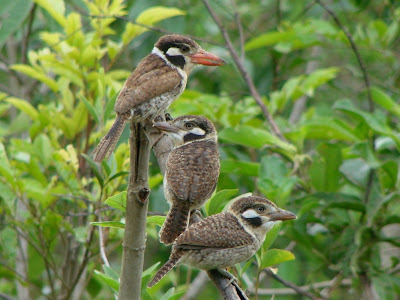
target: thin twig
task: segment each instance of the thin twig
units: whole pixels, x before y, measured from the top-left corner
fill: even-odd
[[[80,265],[77,273],[70,287],[69,288],[67,293],[64,299],[69,299],[73,291],[73,287],[75,287],[84,271],[86,267],[90,257],[90,248],[93,240],[94,234],[94,226],[90,226],[89,236],[82,261]]]
[[[258,294],[259,296],[280,295],[297,295],[298,293],[294,290],[291,288],[263,288],[265,289],[260,289],[258,290]],[[303,290],[308,291],[314,289],[319,289],[328,288],[335,284],[332,279],[328,281],[325,281],[307,285],[302,286],[298,287]],[[345,279],[340,282],[340,286],[351,286],[352,282],[351,279]],[[253,293],[252,289],[249,293]]]
[[[374,111],[374,103],[372,97],[369,77],[363,60],[353,39],[351,34],[350,33],[342,23],[337,16],[334,11],[333,11],[321,0],[315,0],[315,2],[319,4],[332,18],[336,24],[342,31],[345,35],[350,44],[351,47],[356,57],[358,63],[362,72],[365,85],[367,90],[367,94],[369,105],[369,111],[372,112]]]
[[[100,255],[105,265],[109,267],[110,265],[106,254],[104,237],[102,227],[100,226],[98,226],[99,233],[99,237]],[[100,209],[103,194],[103,190],[102,188],[98,201],[98,207],[97,211],[99,211],[99,213],[97,215],[97,220],[98,222],[102,222],[102,219]]]
[[[343,285],[344,285],[344,279],[342,274],[340,272],[339,274],[335,276],[332,280],[330,280],[328,285],[324,287],[320,294],[324,297],[324,298],[329,299],[332,293],[338,286]],[[349,284],[351,284],[351,280],[347,280]],[[313,285],[314,288],[317,288],[316,285]],[[318,286],[321,287],[321,286],[322,285]]]
[[[31,37],[32,26],[37,5],[38,4],[34,3],[31,9],[29,14],[28,25],[27,31],[22,41],[21,51],[22,55],[21,63],[24,64],[27,62],[27,51],[30,35]]]
[[[177,32],[175,32],[169,31],[163,28],[148,25],[138,22],[135,21],[123,16],[119,15],[108,15],[110,16],[102,15],[96,15],[88,14],[83,11],[76,11],[81,15],[90,18],[99,18],[97,19],[113,18],[125,21],[134,24],[152,31],[159,32],[165,34],[173,34]],[[204,43],[210,44],[218,46],[222,46],[222,45],[212,40],[194,36],[186,34],[184,35],[192,39],[200,41]]]
[[[272,132],[276,135],[282,140],[287,141],[281,133],[279,127],[278,127],[268,109],[262,100],[262,99],[256,88],[254,83],[250,75],[242,63],[238,54],[233,45],[227,32],[227,31],[207,0],[203,0],[204,4],[220,30],[226,43],[226,47],[227,47],[240,73],[244,79],[252,95],[256,102],[260,107],[262,111],[264,116],[267,120],[271,127]]]
[[[268,268],[264,269],[263,272],[265,272],[270,276],[285,286],[286,286],[294,290],[298,294],[302,295],[309,298],[313,300],[319,300],[323,298],[318,297],[311,293],[292,283],[282,278],[278,275]]]
[[[238,28],[239,33],[240,51],[240,55],[241,63],[244,63],[245,57],[245,53],[244,46],[245,42],[243,28],[237,6],[235,0],[231,0],[234,12],[234,16],[236,24],[236,25]]]
[[[372,96],[370,83],[369,76],[367,72],[366,67],[357,46],[354,41],[351,34],[341,22],[337,16],[334,11],[333,11],[321,0],[315,0],[315,3],[318,3],[332,18],[336,24],[342,31],[345,35],[350,44],[351,47],[355,55],[360,68],[363,75],[363,79],[367,90],[367,95],[369,106],[369,111],[371,114],[374,110],[374,104]],[[365,194],[364,195],[364,202],[368,203],[370,195],[372,188],[373,179],[375,171],[371,169],[368,175],[368,180]],[[370,142],[373,148],[374,144],[374,138],[373,136]]]
[[[182,300],[191,300],[198,299],[199,295],[203,290],[208,281],[208,277],[205,271],[201,271],[192,282],[189,286]]]

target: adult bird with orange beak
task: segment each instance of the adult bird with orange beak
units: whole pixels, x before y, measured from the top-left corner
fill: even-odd
[[[199,64],[209,66],[220,66],[224,64],[223,60],[215,55],[204,50],[193,40],[185,36],[173,34],[161,37],[155,45],[151,53],[144,58],[126,81],[116,100],[115,109],[117,117],[113,125],[97,146],[92,153],[93,158],[95,162],[100,162],[109,157],[114,149],[121,134],[127,122],[144,123],[152,122],[156,117],[163,113],[170,105],[175,100],[181,95],[185,88],[187,83],[187,79],[192,69]]]

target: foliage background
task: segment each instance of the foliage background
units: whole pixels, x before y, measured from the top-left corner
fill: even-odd
[[[210,118],[218,127],[222,165],[217,199],[224,201],[242,193],[251,192],[265,196],[285,208],[297,213],[299,220],[284,225],[273,247],[290,250],[297,259],[278,265],[278,275],[298,286],[314,286],[306,297],[399,299],[399,153],[400,147],[398,89],[400,84],[399,59],[399,30],[400,10],[398,1],[325,1],[348,35],[339,28],[330,14],[316,1],[247,1],[242,3],[225,0],[216,1],[212,6],[221,19],[264,101],[287,141],[282,141],[273,136],[260,108],[251,96],[224,44],[220,31],[201,2],[177,1],[159,1],[3,0],[0,9],[1,28],[0,33],[0,137],[0,295],[6,299],[111,299],[116,291],[121,257],[122,229],[93,226],[91,222],[112,221],[117,228],[125,213],[104,203],[120,202],[126,189],[128,163],[127,130],[121,139],[114,156],[98,170],[87,156],[113,121],[113,102],[125,79],[163,33],[133,22],[155,27],[162,31],[182,33],[197,37],[204,48],[225,58],[229,64],[219,69],[199,68],[191,75],[187,90],[171,108],[172,115],[202,114]],[[274,298],[291,299],[302,297],[290,295],[291,290],[264,274],[261,253],[258,258],[235,268],[241,284],[260,299],[269,299],[273,288],[280,288],[285,295]],[[189,289],[189,283],[199,272],[181,267],[152,289],[143,291],[143,299],[177,299]],[[144,283],[148,281],[157,263],[166,261],[170,250],[157,241],[159,217],[149,219],[145,268]],[[168,208],[162,193],[162,177],[153,157],[150,168],[152,189],[150,211],[157,214],[165,212]],[[209,282],[197,297],[201,299],[215,295],[215,288]],[[357,49],[351,49],[348,36],[353,39]],[[359,52],[362,61],[357,60],[355,50]]]

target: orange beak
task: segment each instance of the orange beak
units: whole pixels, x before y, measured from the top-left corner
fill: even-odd
[[[204,50],[200,50],[200,51],[194,54],[188,56],[191,58],[191,62],[195,64],[200,64],[208,66],[220,66],[226,63],[225,62],[225,61],[213,54]]]

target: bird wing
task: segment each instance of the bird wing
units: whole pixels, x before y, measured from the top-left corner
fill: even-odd
[[[199,141],[186,144],[174,149],[169,155],[167,162],[166,175],[169,188],[179,200],[188,201],[206,200],[214,191],[218,180],[220,167],[218,147],[216,143],[212,141]]]
[[[250,234],[245,231],[236,218],[230,213],[226,212],[208,217],[198,223],[193,224],[177,238],[174,247],[177,249],[185,249],[189,250],[192,249],[213,248],[218,249],[235,248],[251,244],[254,238]]]
[[[116,100],[115,109],[116,112],[121,114],[125,113],[151,99],[173,90],[181,84],[182,84],[182,77],[176,69],[167,65],[164,60],[154,54],[151,54],[145,57],[126,81]]]

